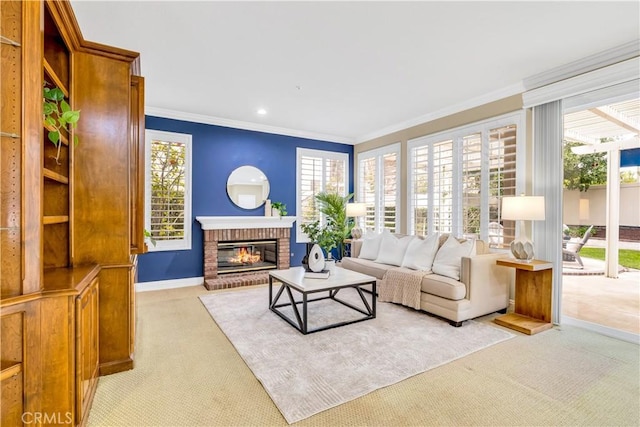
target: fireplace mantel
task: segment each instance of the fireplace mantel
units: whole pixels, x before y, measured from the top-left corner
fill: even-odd
[[[196,220],[200,222],[202,230],[248,229],[273,228],[291,228],[297,218],[293,216],[275,217],[257,216],[196,216]]]

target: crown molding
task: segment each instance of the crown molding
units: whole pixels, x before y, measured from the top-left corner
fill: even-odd
[[[208,124],[225,127],[282,135],[344,144],[353,145],[355,139],[346,137],[305,131],[242,121],[223,118],[160,108],[149,106],[145,106],[145,114],[151,116],[186,121],[203,124]]]
[[[623,61],[636,57],[640,55],[640,40],[635,40],[611,49],[597,53],[573,62],[528,77],[523,80],[526,90],[531,90],[563,80]]]
[[[378,130],[361,136],[355,139],[355,144],[362,143],[386,135],[435,120],[495,101],[524,92],[524,86],[520,82],[489,93],[455,104],[432,113],[427,114],[393,125]]]
[[[528,91],[523,94],[523,98],[524,108],[534,107],[546,103],[567,98],[603,88],[639,79],[640,77],[640,57],[633,58],[569,78],[535,89]]]

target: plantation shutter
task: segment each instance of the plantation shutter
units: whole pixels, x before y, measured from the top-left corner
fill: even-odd
[[[157,243],[149,250],[163,250],[180,249],[190,246],[191,216],[189,193],[190,177],[188,167],[190,163],[190,146],[191,136],[182,134],[172,134],[168,132],[152,131],[148,130],[147,134],[148,148],[147,156],[148,174],[147,194],[148,200],[148,215],[146,226],[151,236]]]
[[[383,228],[387,228],[393,233],[397,232],[396,227],[396,218],[398,205],[397,194],[398,196],[397,186],[397,164],[398,154],[394,152],[386,154],[382,156],[382,169],[383,173],[382,180],[382,198],[381,215],[383,223]]]
[[[315,197],[319,192],[336,193],[343,197],[347,195],[348,189],[348,155],[344,153],[298,148],[297,153],[297,219],[296,223],[297,235],[297,241],[302,242],[307,241],[308,237],[302,232],[301,225],[312,223],[317,220],[324,223],[321,213]]]
[[[481,133],[475,133],[462,138],[462,144],[461,169],[462,177],[461,181],[462,189],[462,231],[463,235],[472,235],[479,238],[481,220],[480,216],[481,208],[482,164],[482,142]]]
[[[433,173],[432,177],[433,185],[433,231],[440,233],[451,233],[453,226],[453,192],[454,188],[453,179],[453,141],[449,140],[433,144],[432,154],[433,168]]]
[[[410,234],[426,236],[428,232],[429,183],[429,150],[427,146],[421,146],[411,150],[412,173],[411,204],[412,207],[411,212],[412,217],[411,219],[412,229]]]
[[[510,243],[515,237],[515,221],[503,221],[501,215],[502,197],[516,195],[516,125],[510,125],[489,130],[489,193],[490,197],[489,224],[501,224],[501,231],[502,235],[499,243]]]

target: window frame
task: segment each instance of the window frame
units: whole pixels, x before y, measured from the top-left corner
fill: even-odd
[[[296,150],[296,213],[297,217],[296,226],[296,243],[307,243],[310,241],[308,237],[301,229],[302,221],[302,175],[302,157],[308,157],[321,158],[323,163],[322,168],[322,189],[319,191],[324,191],[326,184],[326,179],[327,167],[326,160],[343,161],[345,170],[344,177],[344,182],[345,196],[349,194],[350,169],[349,164],[349,154],[347,153],[297,147]]]
[[[156,244],[147,244],[148,252],[154,252],[184,250],[192,250],[192,228],[193,224],[192,209],[192,135],[188,134],[150,129],[145,129],[145,229],[150,231],[151,217],[151,148],[153,140],[157,140],[183,143],[185,147],[185,182],[184,205],[184,236],[182,239],[168,240],[156,240]]]
[[[379,172],[384,170],[384,156],[390,154],[396,154],[396,183],[395,204],[396,208],[395,221],[395,233],[400,232],[402,223],[403,213],[401,202],[402,189],[401,174],[402,156],[401,143],[397,142],[386,146],[358,153],[356,159],[358,174],[357,181],[356,201],[363,202],[363,196],[361,192],[364,186],[361,181],[362,163],[369,159],[374,159],[376,166],[375,182],[374,187],[375,198],[374,205],[375,209],[374,218],[374,232],[378,233],[383,231],[385,223],[382,207],[384,200],[384,181],[381,174]],[[362,224],[362,219],[358,218],[357,220],[361,228],[366,231]]]
[[[414,183],[414,149],[427,146],[432,154],[432,145],[452,139],[454,156],[453,167],[453,215],[452,234],[458,237],[463,236],[463,210],[464,206],[463,195],[463,138],[480,133],[482,148],[480,206],[481,211],[480,220],[480,239],[488,242],[489,232],[489,168],[488,164],[489,146],[489,132],[497,128],[512,125],[516,125],[516,194],[523,193],[525,188],[525,151],[526,147],[525,134],[525,111],[518,111],[496,117],[450,129],[441,132],[412,139],[407,142],[408,165],[407,170],[407,202],[408,207],[406,217],[408,234],[415,234],[413,195]],[[429,161],[428,194],[432,195],[432,163],[430,154]],[[432,220],[427,222],[427,234],[434,232]],[[433,198],[429,195],[429,205],[432,209]]]

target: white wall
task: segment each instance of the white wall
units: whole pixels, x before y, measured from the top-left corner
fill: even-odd
[[[602,226],[606,225],[606,186],[602,185],[592,186],[585,192],[581,193],[577,190],[564,190],[563,197],[563,204],[564,208],[563,217],[564,224],[579,225],[595,225]],[[632,184],[621,184],[620,191],[620,226],[640,226],[640,183],[634,183]],[[588,219],[579,219],[579,199],[589,199],[589,212]]]

